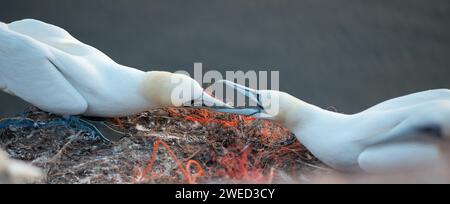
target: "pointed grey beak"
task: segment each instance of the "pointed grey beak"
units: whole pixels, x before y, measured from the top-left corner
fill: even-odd
[[[234,114],[238,114],[250,116],[256,116],[264,111],[264,109],[261,103],[260,99],[260,95],[257,90],[252,89],[236,83],[226,80],[221,80],[214,83],[218,84],[216,83],[222,83],[243,95],[256,104],[256,107],[241,107],[235,108],[228,106],[230,107],[221,107],[215,106],[209,107],[213,110],[219,112],[229,113]]]
[[[218,107],[227,108],[231,108],[233,107],[225,103],[220,100],[213,97],[204,92],[203,91],[201,98],[197,99],[191,101],[189,105],[185,105],[185,107],[199,108]],[[193,107],[192,105],[193,103]]]
[[[224,84],[229,87],[234,89],[235,90],[248,98],[258,106],[256,107],[262,108],[260,99],[260,95],[257,90],[252,89],[236,83],[226,80],[221,80],[216,82],[216,83],[220,83]]]

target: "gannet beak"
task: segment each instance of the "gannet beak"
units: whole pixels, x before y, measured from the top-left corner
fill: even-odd
[[[231,88],[232,88],[238,92],[249,98],[250,100],[256,104],[259,109],[264,110],[264,109],[261,104],[260,97],[260,95],[258,91],[247,87],[227,80],[221,80],[216,82],[217,83],[222,83]]]
[[[221,80],[216,82],[217,83],[222,83],[236,91],[242,94],[250,100],[256,104],[256,107],[241,107],[235,108],[228,106],[230,107],[219,107],[215,106],[211,107],[209,107],[215,111],[234,114],[238,114],[250,116],[261,117],[269,117],[269,115],[264,113],[264,109],[261,103],[260,99],[260,95],[257,90],[252,89],[236,83],[226,80]]]
[[[200,98],[191,100],[188,105],[186,103],[184,107],[199,108],[217,108],[232,109],[233,107],[216,98],[213,97],[205,92],[203,92]]]
[[[229,108],[233,108],[233,107],[223,102],[222,101],[211,96],[205,92],[204,91],[201,98],[202,106],[207,107],[216,107]],[[196,100],[193,101],[196,102]]]

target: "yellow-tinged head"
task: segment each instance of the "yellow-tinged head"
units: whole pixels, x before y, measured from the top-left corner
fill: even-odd
[[[152,72],[147,72],[145,77],[142,90],[145,98],[154,105],[160,107],[174,107],[189,106],[192,101],[202,101],[202,105],[215,106],[227,106],[222,102],[212,97],[206,93],[199,83],[187,75],[160,71],[150,71]]]
[[[280,122],[286,127],[291,128],[295,127],[305,122],[314,115],[313,113],[317,112],[320,108],[307,103],[287,93],[274,90],[254,90],[227,80],[221,80],[216,83],[223,83],[249,98],[250,101],[257,105],[255,107],[230,109],[228,108],[216,108],[215,111],[223,112],[247,115],[257,117],[257,118],[268,119]]]

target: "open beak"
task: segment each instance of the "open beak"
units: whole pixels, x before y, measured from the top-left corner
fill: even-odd
[[[252,89],[236,83],[226,80],[221,80],[216,82],[217,83],[222,83],[248,98],[249,100],[250,101],[257,105],[255,106],[257,107],[236,107],[234,108],[230,106],[224,107],[223,105],[222,107],[218,106],[214,106],[208,107],[215,111],[220,112],[243,115],[259,117],[263,117],[264,108],[261,104],[260,97],[260,95],[257,90]]]

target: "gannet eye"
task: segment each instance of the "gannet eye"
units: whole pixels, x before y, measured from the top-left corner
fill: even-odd
[[[419,128],[419,131],[423,133],[437,138],[441,138],[443,137],[443,133],[442,128],[440,125],[429,125]]]

